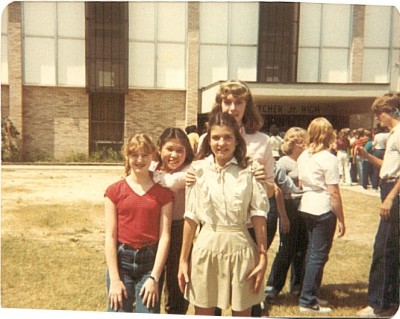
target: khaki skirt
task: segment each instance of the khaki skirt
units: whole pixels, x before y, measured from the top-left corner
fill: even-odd
[[[246,280],[246,278],[258,263],[259,254],[258,256],[256,245],[250,235],[245,225],[241,226],[218,226],[209,224],[205,224],[202,228],[194,244],[191,259],[191,269],[190,282],[186,285],[185,297],[189,302],[196,306],[204,308],[218,307],[222,309],[227,309],[230,305],[233,311],[242,311],[264,300],[264,291],[263,284],[257,294],[252,292],[255,280]]]

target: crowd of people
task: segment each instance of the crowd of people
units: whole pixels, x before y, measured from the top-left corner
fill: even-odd
[[[363,317],[371,317],[397,307],[399,302],[399,250],[400,100],[399,93],[390,93],[375,100],[372,109],[380,124],[375,131],[342,129],[338,133],[326,118],[320,117],[313,119],[308,128],[292,127],[282,134],[276,125],[271,127],[270,134],[262,133],[263,120],[254,104],[249,87],[243,81],[227,81],[220,85],[204,133],[199,136],[196,125],[188,126],[184,131],[179,128],[166,128],[155,143],[145,134],[136,134],[128,139],[124,146],[126,177],[110,185],[105,192],[105,252],[107,268],[108,311],[160,313],[161,295],[164,294],[165,312],[171,314],[186,314],[189,303],[193,305],[196,315],[221,315],[221,309],[231,309],[233,316],[261,317],[262,305],[275,300],[283,288],[290,268],[290,292],[298,297],[300,313],[331,313],[329,302],[318,297],[335,232],[341,238],[346,232],[344,209],[340,193],[340,186],[358,183],[366,189],[370,183],[372,190],[381,192],[380,224],[376,235],[368,289],[368,305],[356,315]],[[279,246],[268,277],[266,273],[268,250],[279,229]]]

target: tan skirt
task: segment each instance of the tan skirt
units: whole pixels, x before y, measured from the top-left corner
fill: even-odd
[[[205,224],[202,228],[194,244],[191,259],[191,277],[190,282],[186,285],[185,297],[189,302],[196,306],[204,308],[218,307],[222,309],[227,309],[230,305],[233,311],[242,311],[264,300],[264,285],[262,285],[258,294],[252,292],[255,280],[246,280],[246,278],[258,263],[258,256],[256,246],[245,225],[241,226],[220,226]]]

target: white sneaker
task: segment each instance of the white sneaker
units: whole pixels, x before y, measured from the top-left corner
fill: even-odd
[[[356,313],[357,316],[363,318],[373,318],[378,316],[375,312],[373,308],[370,306],[368,306],[364,308]]]
[[[304,307],[300,306],[300,312],[305,313],[329,313],[333,310],[331,308],[327,307],[323,307],[317,304],[317,305],[312,306],[308,307]]]
[[[317,298],[317,301],[320,306],[326,306],[330,303],[328,301],[323,299]]]

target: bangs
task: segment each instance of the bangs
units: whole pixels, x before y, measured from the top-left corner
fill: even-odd
[[[149,137],[142,135],[138,135],[129,139],[125,149],[125,154],[127,155],[131,155],[135,153],[138,153],[153,154],[156,152],[156,148]]]
[[[144,143],[133,143],[129,146],[128,151],[128,155],[131,155],[137,153],[142,153],[149,154],[153,153],[153,152],[152,148],[148,145]]]
[[[220,91],[223,98],[231,94],[236,98],[241,98],[247,99],[249,92],[248,88],[243,84],[239,82],[235,81],[229,81],[231,82],[224,83],[221,87]]]

